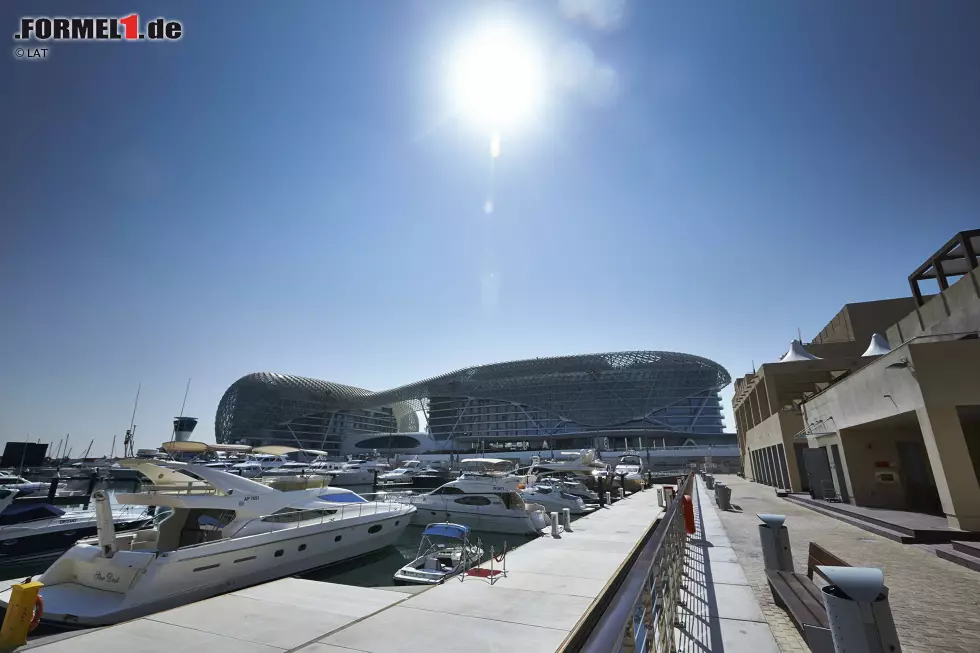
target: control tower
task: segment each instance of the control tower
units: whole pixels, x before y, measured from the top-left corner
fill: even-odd
[[[174,437],[176,441],[188,441],[199,420],[193,417],[174,417]]]

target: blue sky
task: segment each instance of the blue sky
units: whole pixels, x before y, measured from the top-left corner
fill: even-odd
[[[929,3],[892,0],[734,3],[626,0],[623,18],[611,26],[568,15],[557,2],[380,1],[372,2],[88,2],[92,15],[160,14],[183,21],[185,37],[178,43],[54,43],[45,62],[0,57],[6,95],[0,202],[4,236],[0,241],[0,438],[55,441],[70,432],[78,451],[94,437],[99,454],[127,427],[138,382],[142,382],[137,443],[149,447],[167,439],[189,377],[193,379],[185,413],[199,417],[198,439],[211,440],[216,403],[233,380],[252,371],[280,371],[379,390],[472,364],[529,357],[630,349],[663,349],[700,354],[722,363],[736,377],[782,353],[799,328],[810,338],[847,302],[908,295],[907,274],[957,231],[976,227],[980,195],[980,73],[977,68],[980,5],[969,0]],[[454,46],[489,20],[511,20],[550,61],[568,46],[592,52],[604,93],[550,86],[536,118],[503,133],[489,216],[482,209],[488,190],[488,134],[451,113],[448,66]],[[7,2],[0,13],[12,33],[21,14],[77,14],[77,3]]]

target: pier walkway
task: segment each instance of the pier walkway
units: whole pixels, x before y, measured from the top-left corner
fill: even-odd
[[[175,650],[206,650],[211,653],[349,653],[356,651],[370,653],[511,652],[515,647],[528,652],[557,651],[662,513],[655,491],[643,491],[574,522],[571,532],[537,538],[506,555],[507,576],[492,584],[481,578],[454,579],[416,594],[295,579],[285,579],[242,590],[121,624],[29,647],[32,653],[67,653],[86,649],[106,653],[171,653]]]

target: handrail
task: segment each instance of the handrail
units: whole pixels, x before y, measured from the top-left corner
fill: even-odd
[[[591,612],[562,649],[562,653],[607,653],[625,650],[673,650],[671,645],[674,635],[674,624],[680,594],[685,546],[685,530],[681,506],[682,498],[693,485],[693,473],[689,473],[679,486],[677,493],[663,516],[641,546],[621,570],[604,596],[599,597]],[[624,646],[625,641],[635,642],[640,637],[655,639],[659,644],[655,647],[647,647],[636,643],[635,648]],[[598,616],[590,622],[589,617],[593,614]]]

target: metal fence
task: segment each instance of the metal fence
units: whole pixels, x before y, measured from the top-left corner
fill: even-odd
[[[674,499],[650,536],[617,579],[618,585],[610,588],[611,595],[602,596],[591,612],[598,618],[585,620],[563,649],[562,653],[621,653],[672,652],[676,651],[674,630],[681,596],[683,566],[686,549],[686,535],[683,512],[681,507],[682,497],[693,489],[693,474],[688,474],[679,485]]]

